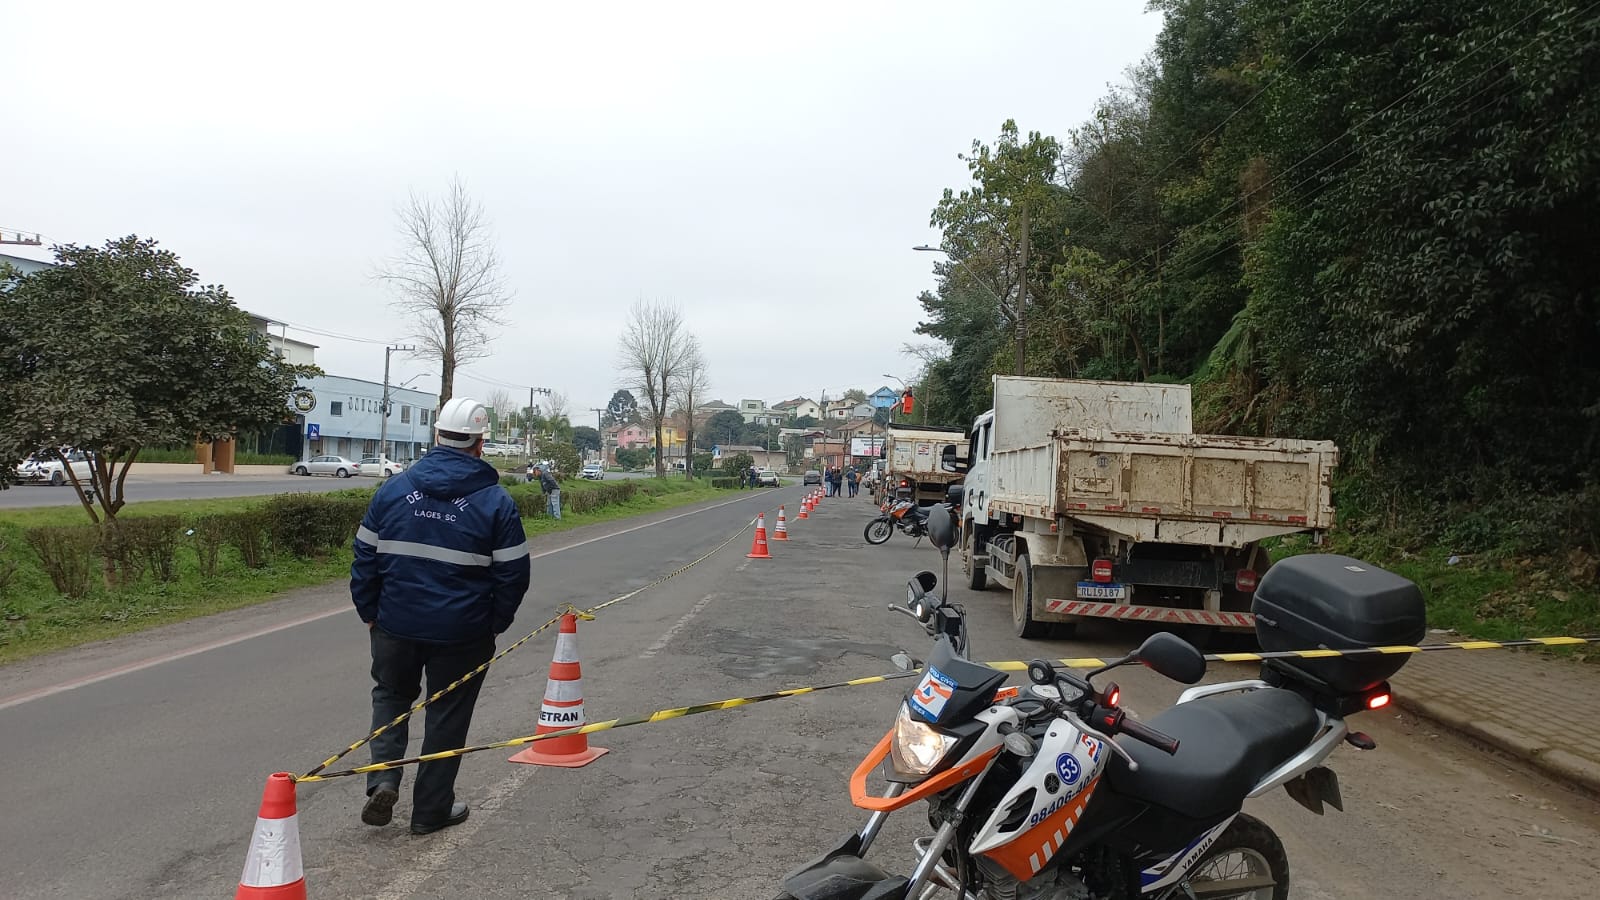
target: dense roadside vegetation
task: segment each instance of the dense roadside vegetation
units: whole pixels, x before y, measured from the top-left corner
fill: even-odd
[[[269,497],[135,503],[127,505],[111,530],[85,523],[79,507],[56,507],[6,511],[0,515],[0,663],[176,621],[262,602],[283,591],[348,578],[353,534],[375,488],[361,488],[322,494],[285,494]],[[547,516],[544,497],[536,484],[507,485],[523,514],[530,537],[715,498],[727,492],[701,482],[638,480],[603,483],[568,481],[562,485],[563,518],[559,523]],[[119,577],[109,582],[102,573],[113,568]]]
[[[938,422],[967,422],[988,403],[988,375],[1016,370],[1017,343],[1010,309],[1026,284],[1024,371],[1034,375],[1188,382],[1195,386],[1198,426],[1210,431],[1336,439],[1342,450],[1339,545],[1417,576],[1436,597],[1435,623],[1492,634],[1600,629],[1595,595],[1600,519],[1600,237],[1600,6],[1581,0],[1154,0],[1166,23],[1152,52],[1098,103],[1090,120],[1054,136],[1005,123],[997,141],[970,149],[971,184],[945,193],[931,216],[944,236],[939,290],[922,295],[928,364],[919,394]],[[1021,266],[1024,224],[1030,252]]]

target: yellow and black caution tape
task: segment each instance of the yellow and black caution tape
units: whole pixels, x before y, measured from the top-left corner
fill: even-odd
[[[1325,659],[1329,658],[1411,654],[1451,650],[1481,650],[1535,647],[1570,646],[1600,643],[1600,636],[1575,637],[1569,636],[1557,636],[1505,641],[1463,641],[1421,645],[1392,645],[1342,649],[1320,649],[1256,652],[1236,652],[1208,654],[1204,658],[1210,662],[1258,662],[1275,659]],[[1050,661],[1055,665],[1071,668],[1099,668],[1109,664],[1108,660],[1097,658],[1065,658]],[[1027,661],[995,661],[981,664],[1002,671],[1025,671],[1029,665]]]
[[[336,753],[308,771],[300,780],[310,779],[341,759],[364,746],[460,686],[485,672],[490,666],[543,632],[558,624],[563,615],[570,611],[585,619],[593,620],[596,612],[625,601],[684,573],[713,556],[737,539],[755,523],[754,518],[727,539],[703,555],[678,568],[634,590],[584,610],[579,610],[569,604],[566,609],[492,657],[487,661],[443,688],[420,701],[391,721],[375,729],[366,736]]]
[[[905,671],[689,706],[663,709],[633,717],[607,720],[544,734],[538,734],[331,772],[316,771],[297,778],[298,782],[306,783],[394,769],[491,750],[520,746],[558,738],[671,720],[688,716],[737,708],[753,704],[843,688],[882,683],[920,675],[921,669]],[[1468,641],[1423,645],[1394,645],[1335,650],[1328,649],[1210,654],[1205,657],[1210,661],[1246,662],[1293,658],[1319,659],[1345,656],[1388,655],[1449,650],[1477,650],[1545,646],[1568,646],[1600,643],[1600,636],[1584,637],[1547,637],[1508,641]],[[1100,668],[1108,662],[1099,658],[1062,658],[1051,662],[1071,668]],[[1022,661],[998,661],[981,664],[1000,671],[1022,671],[1029,664]]]
[[[596,722],[548,733],[527,736],[342,770],[302,776],[295,780],[300,783],[315,782],[355,775],[389,770],[486,751],[526,745],[576,735],[582,735],[731,709],[769,701],[838,689],[886,682],[921,675],[920,670],[911,670],[820,685],[782,690],[769,693],[689,706],[663,709],[636,716]]]

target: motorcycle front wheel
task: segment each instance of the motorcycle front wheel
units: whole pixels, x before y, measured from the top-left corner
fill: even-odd
[[[864,530],[864,537],[869,544],[878,545],[885,543],[893,534],[893,525],[890,520],[885,517],[879,517],[868,523]]]
[[[1276,834],[1262,822],[1246,814],[1240,814],[1197,864],[1185,882],[1191,893],[1187,895],[1199,898],[1238,898],[1242,900],[1286,900],[1289,896],[1289,873],[1286,853]]]

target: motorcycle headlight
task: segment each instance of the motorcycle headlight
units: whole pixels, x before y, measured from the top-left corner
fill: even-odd
[[[903,703],[895,722],[894,734],[891,743],[891,760],[896,773],[906,776],[926,776],[944,757],[956,742],[956,738],[943,734],[924,722],[914,717],[907,705]]]

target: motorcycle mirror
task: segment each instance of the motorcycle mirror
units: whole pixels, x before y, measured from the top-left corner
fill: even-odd
[[[1195,684],[1206,674],[1207,666],[1205,658],[1193,645],[1169,632],[1160,632],[1150,636],[1132,655],[1133,659],[1166,677],[1184,684]]]
[[[914,659],[907,653],[902,651],[896,653],[891,657],[891,661],[899,671],[911,671],[917,667]]]
[[[932,507],[929,511],[928,520],[926,525],[931,543],[942,552],[947,552],[955,545],[955,528],[950,509],[947,505],[940,504]]]

